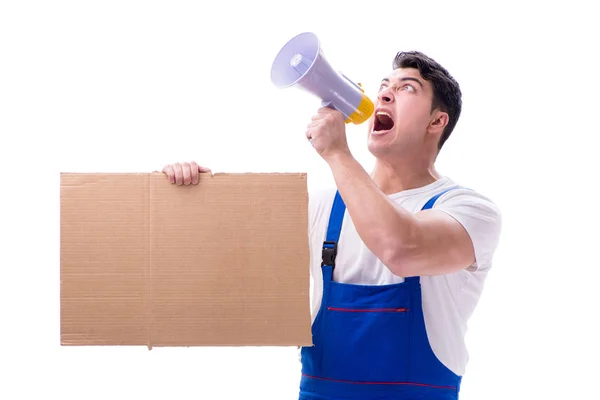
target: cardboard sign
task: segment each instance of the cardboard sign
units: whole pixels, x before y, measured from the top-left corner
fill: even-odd
[[[179,186],[169,183],[164,174],[156,172],[148,174],[115,174],[61,173],[61,345],[214,346],[290,346],[311,345],[309,290],[308,203],[306,174],[202,174],[199,185]]]

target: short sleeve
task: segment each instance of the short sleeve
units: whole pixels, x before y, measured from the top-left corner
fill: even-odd
[[[327,218],[332,206],[334,197],[338,189],[327,187],[309,191],[308,206],[309,222],[308,220],[309,235],[312,235],[316,228],[317,223],[325,218]]]
[[[473,244],[476,262],[469,269],[481,271],[491,268],[493,256],[498,245],[502,226],[502,216],[498,206],[488,198],[481,194],[473,190],[465,189],[456,189],[448,192],[441,196],[434,206],[434,208],[445,212],[461,223],[469,235]]]

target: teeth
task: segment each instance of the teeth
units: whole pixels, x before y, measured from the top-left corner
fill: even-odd
[[[376,113],[377,116],[381,115],[386,116],[391,118],[391,116],[387,113],[383,111],[380,111]]]

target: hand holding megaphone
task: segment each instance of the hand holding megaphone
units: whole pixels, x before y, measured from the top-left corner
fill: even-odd
[[[306,129],[305,135],[319,155],[327,161],[332,158],[338,155],[351,155],[347,141],[345,121],[343,115],[335,109],[331,107],[321,107],[318,111],[312,118]]]
[[[310,32],[306,32],[298,35],[288,41],[278,53],[272,65],[271,72],[271,79],[274,85],[280,88],[285,88],[295,86],[320,98],[323,106],[329,107],[338,110],[344,117],[346,123],[361,124],[369,119],[374,111],[374,104],[365,94],[363,89],[343,74],[334,70],[329,64],[325,58],[318,39],[316,35]]]

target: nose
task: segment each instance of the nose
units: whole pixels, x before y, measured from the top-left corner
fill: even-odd
[[[383,88],[378,94],[378,96],[377,96],[380,103],[389,103],[393,102],[393,96],[390,95],[389,90],[391,89],[387,88]]]

